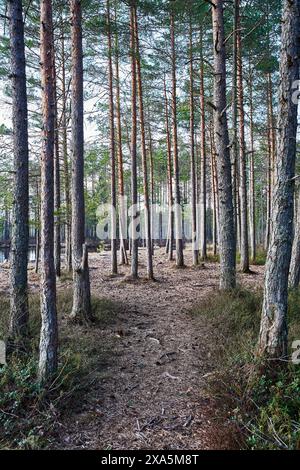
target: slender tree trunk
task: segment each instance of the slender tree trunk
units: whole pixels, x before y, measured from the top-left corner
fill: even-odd
[[[226,97],[226,65],[223,2],[222,0],[214,0],[215,5],[212,9],[214,50],[214,125],[218,169],[219,217],[219,240],[220,262],[220,290],[229,290],[235,288],[236,282],[235,238],[233,205],[232,198],[231,160],[230,162],[229,139],[226,108],[227,108]]]
[[[193,43],[193,39],[192,20],[190,15],[189,28],[189,43],[190,65],[190,141],[191,163],[191,191],[192,213],[192,253],[193,265],[196,266],[199,264],[198,235],[197,228],[197,201],[196,180],[195,157],[195,123],[194,100],[194,84]]]
[[[240,0],[236,0],[238,13],[237,32],[237,49],[238,53],[237,70],[237,86],[239,121],[239,139],[240,161],[240,178],[239,182],[240,192],[240,206],[241,228],[240,236],[241,240],[241,261],[240,266],[243,273],[249,272],[249,254],[248,231],[248,212],[247,189],[246,160],[245,128],[244,98],[243,75],[242,50],[241,28],[240,13]]]
[[[148,124],[149,146],[150,168],[150,199],[151,203],[150,214],[151,236],[152,255],[154,255],[154,248],[153,229],[153,210],[155,203],[155,193],[154,186],[155,188],[154,179],[154,165],[153,152],[152,135],[150,121],[150,117],[149,120]]]
[[[217,253],[218,235],[218,219],[219,215],[218,206],[218,197],[217,190],[218,186],[217,175],[217,171],[215,157],[215,149],[213,137],[213,130],[211,124],[210,129],[210,140],[211,162],[211,182],[212,186],[213,208],[213,228],[212,226],[213,232],[213,254],[215,257]]]
[[[71,207],[70,184],[68,153],[67,126],[68,128],[67,111],[67,101],[66,78],[66,73],[65,64],[66,60],[65,55],[65,42],[64,33],[62,27],[62,85],[63,107],[62,121],[63,131],[62,135],[63,153],[64,181],[64,189],[66,210],[65,221],[66,221],[65,226],[66,235],[65,240],[65,267],[67,272],[72,272],[72,267],[71,224]]]
[[[151,231],[151,216],[149,200],[148,175],[147,162],[146,137],[145,132],[144,107],[143,98],[142,78],[141,73],[140,53],[139,46],[139,37],[138,24],[137,11],[135,7],[134,11],[135,19],[136,64],[137,74],[137,84],[139,103],[140,128],[141,132],[141,147],[143,174],[144,198],[145,222],[145,231],[147,258],[147,276],[149,280],[154,279],[153,272],[152,248]]]
[[[267,89],[267,136],[268,154],[267,177],[267,209],[266,220],[265,243],[265,249],[267,250],[269,246],[271,230],[271,216],[272,194],[272,156],[271,139],[270,128],[271,124],[270,123],[269,98],[269,94]]]
[[[271,233],[272,206],[272,202],[273,196],[272,194],[274,182],[275,152],[276,154],[276,138],[274,122],[273,101],[273,90],[271,73],[267,73],[267,98],[268,130],[268,170],[267,193],[267,223],[266,227],[265,248],[268,249]]]
[[[35,220],[36,225],[35,232],[35,244],[36,242],[35,251],[35,273],[38,274],[39,270],[40,247],[40,192],[39,183],[37,179],[36,184],[36,199]]]
[[[182,236],[182,220],[181,207],[180,184],[179,166],[178,149],[177,120],[177,94],[176,71],[176,54],[175,35],[174,12],[171,10],[170,19],[171,52],[172,76],[172,110],[173,132],[173,162],[175,186],[175,221],[176,243],[176,267],[184,267],[183,243]]]
[[[250,179],[249,183],[250,189],[249,205],[250,213],[250,237],[251,259],[252,263],[256,261],[256,221],[255,216],[256,212],[255,189],[255,160],[254,137],[254,130],[253,107],[253,72],[251,63],[251,59],[249,57],[249,107],[250,129]]]
[[[173,205],[174,201],[173,196],[173,186],[172,163],[172,156],[171,141],[169,121],[169,110],[167,94],[165,76],[164,78],[164,89],[165,111],[165,123],[166,127],[167,149],[167,162],[168,184],[168,205],[169,209],[168,236],[168,258],[171,262],[173,259],[173,254],[174,232],[174,218]]]
[[[37,275],[39,271],[39,267],[40,249],[40,229],[38,228],[36,229],[35,244],[36,242],[35,251],[35,272]]]
[[[58,98],[57,91],[56,75],[55,58],[55,54],[53,50],[53,57],[54,85],[55,107],[55,142],[54,146],[55,150],[54,169],[54,203],[55,217],[54,240],[54,253],[55,271],[58,278],[61,276],[61,218],[60,214],[61,206],[60,183],[60,157],[58,119],[58,115],[57,102]]]
[[[133,212],[131,221],[132,225],[131,242],[131,275],[133,279],[137,279],[138,275],[138,241],[136,229],[136,220],[139,214],[137,205],[138,201],[137,188],[137,94],[136,71],[136,56],[135,33],[135,10],[134,6],[130,6],[130,32],[131,64],[131,78],[132,82],[131,103],[132,125],[131,132],[131,180],[132,202],[132,208]]]
[[[88,262],[88,252],[85,243],[85,215],[84,192],[84,141],[83,118],[83,62],[82,39],[82,21],[81,0],[70,0],[71,15],[72,63],[72,239],[74,292],[73,299],[73,307],[71,315],[71,319],[75,321],[89,321],[92,317],[89,273]]]
[[[201,27],[201,45],[200,43],[201,51],[200,76],[200,103],[201,125],[201,173],[200,198],[201,215],[200,224],[200,255],[202,260],[205,261],[207,257],[207,215],[206,186],[206,142],[205,119],[205,107],[204,84],[204,69],[202,35],[204,34]]]
[[[57,370],[57,359],[58,337],[56,302],[56,281],[54,259],[54,150],[55,128],[55,101],[53,43],[52,0],[41,0],[40,11],[40,42],[42,95],[43,141],[41,160],[41,275],[41,313],[42,321],[40,339],[39,374],[39,380],[45,384]]]
[[[117,128],[118,148],[117,146],[118,154],[118,176],[119,198],[119,220],[120,242],[120,250],[119,259],[121,265],[128,264],[127,252],[126,251],[127,229],[127,218],[126,207],[124,199],[125,194],[124,189],[124,178],[123,159],[122,136],[121,110],[120,97],[120,87],[119,64],[119,45],[117,27],[116,25],[115,40],[115,58],[116,92],[116,110]],[[117,14],[115,14],[115,22],[117,22]]]
[[[268,76],[268,86],[269,100],[269,104],[270,110],[269,108],[270,118],[270,133],[271,155],[271,164],[270,168],[271,176],[271,195],[272,193],[272,189],[274,185],[275,173],[276,146],[276,132],[274,118],[273,95],[273,90],[272,75],[269,71]],[[272,209],[272,203],[271,205],[271,211]]]
[[[115,162],[115,130],[114,107],[113,78],[112,51],[111,26],[110,11],[110,0],[107,0],[107,26],[108,48],[108,71],[109,93],[109,111],[110,133],[110,150],[111,172],[111,202],[112,206],[111,221],[111,269],[112,274],[117,274],[118,270],[117,263],[117,250],[116,227],[116,185]]]
[[[285,0],[283,9],[282,32],[282,41],[280,61],[279,108],[278,121],[278,145],[276,155],[276,170],[273,196],[272,229],[266,267],[264,298],[258,350],[260,355],[276,359],[285,358],[287,354],[287,311],[288,289],[288,278],[292,247],[294,206],[294,185],[296,150],[297,119],[298,101],[292,98],[295,90],[295,83],[299,80],[300,50],[299,36],[300,32],[300,0],[291,1]]]
[[[239,240],[241,227],[239,209],[239,196],[238,187],[239,173],[238,150],[238,145],[237,120],[238,114],[237,101],[237,79],[238,57],[238,16],[239,12],[238,3],[239,0],[234,0],[233,34],[233,51],[232,74],[232,132],[231,155],[232,177],[233,200],[234,214],[234,220],[236,236],[236,241]]]
[[[24,29],[22,13],[22,0],[8,0],[8,14],[10,18],[11,75],[12,83],[12,106],[13,128],[14,176],[12,228],[11,251],[11,277],[10,316],[9,335],[12,341],[18,338],[26,336],[28,327],[28,296],[27,289],[28,280],[27,275],[29,232],[29,213],[28,163],[28,124],[26,78],[24,43]]]

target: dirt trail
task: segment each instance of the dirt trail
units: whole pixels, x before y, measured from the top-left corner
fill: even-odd
[[[120,276],[113,278],[109,276],[109,253],[91,255],[90,263],[93,294],[120,302],[122,306],[117,315],[117,323],[103,330],[98,342],[114,342],[113,351],[104,375],[100,375],[89,391],[79,412],[71,415],[63,425],[56,447],[71,449],[81,448],[90,449],[226,449],[233,446],[228,427],[230,423],[222,421],[214,402],[204,391],[205,375],[214,369],[210,359],[210,349],[213,345],[213,335],[202,319],[190,317],[189,312],[192,307],[201,303],[201,298],[218,287],[218,270],[215,264],[206,264],[204,268],[175,269],[174,264],[166,262],[163,250],[155,251],[155,269],[157,282],[145,282],[145,260],[141,249],[141,280],[135,283],[126,282],[126,275],[130,273],[128,267],[120,268]],[[250,283],[257,282],[257,275],[243,278]],[[186,253],[186,261],[190,266],[190,253]],[[255,269],[261,275],[261,268]]]

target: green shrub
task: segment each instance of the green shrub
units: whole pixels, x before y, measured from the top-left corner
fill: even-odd
[[[37,357],[25,358],[11,357],[8,365],[0,369],[0,385],[1,389],[0,402],[0,448],[40,449],[44,447],[56,425],[57,418],[63,408],[69,403],[77,388],[77,374],[80,370],[80,362],[74,354],[69,353],[64,355],[60,364],[57,377],[46,391],[41,388],[37,380]]]

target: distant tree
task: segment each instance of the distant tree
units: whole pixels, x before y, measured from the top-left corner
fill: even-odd
[[[139,112],[140,122],[142,154],[143,180],[144,203],[145,223],[145,231],[147,254],[147,275],[150,280],[154,278],[153,271],[152,249],[151,228],[151,217],[150,204],[148,180],[147,155],[146,144],[146,134],[144,110],[144,104],[142,80],[141,69],[141,62],[139,44],[139,30],[138,23],[137,10],[136,7],[134,12],[135,16],[135,36],[136,58],[137,80],[137,85],[139,104]]]
[[[176,66],[176,53],[175,24],[174,1],[170,1],[170,30],[171,52],[171,61],[172,83],[172,119],[173,141],[173,165],[175,189],[175,216],[176,262],[177,267],[182,267],[184,264],[183,243],[182,236],[182,220],[180,206],[181,208],[180,179],[179,167],[178,148],[177,116],[177,89]]]
[[[116,228],[116,173],[115,150],[115,119],[114,102],[113,79],[114,81],[113,72],[112,49],[111,18],[110,9],[110,0],[107,0],[107,30],[108,52],[108,71],[109,93],[109,110],[110,132],[110,150],[111,172],[111,202],[112,206],[111,223],[111,270],[112,274],[117,274],[118,270],[117,265],[117,251]]]
[[[137,210],[138,196],[137,179],[137,91],[136,68],[136,53],[135,30],[135,7],[132,3],[130,7],[130,47],[131,69],[131,117],[132,121],[131,130],[131,180],[132,206],[135,213]],[[131,275],[134,280],[138,277],[138,241],[135,226],[137,215],[137,213],[131,214],[132,220],[131,247],[132,256],[131,263]]]

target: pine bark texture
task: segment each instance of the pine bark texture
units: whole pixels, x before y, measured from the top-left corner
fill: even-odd
[[[168,218],[168,233],[167,248],[168,258],[171,262],[173,259],[173,254],[174,232],[174,220],[173,205],[174,201],[173,194],[173,183],[172,160],[172,155],[171,140],[169,120],[169,109],[165,76],[164,79],[164,90],[165,112],[165,124],[166,128],[167,150],[167,162],[168,184],[168,211],[169,209]]]
[[[239,167],[238,154],[238,141],[237,124],[238,126],[237,118],[238,114],[237,101],[237,75],[238,53],[238,46],[237,42],[238,34],[238,0],[234,0],[233,35],[233,43],[232,78],[232,131],[231,154],[232,180],[233,205],[234,211],[234,219],[236,238],[236,242],[237,242],[240,231],[239,203],[238,184]]]
[[[245,273],[249,272],[249,260],[248,215],[247,184],[246,154],[245,131],[244,93],[243,76],[242,47],[241,29],[240,8],[240,0],[237,0],[237,78],[237,89],[238,103],[239,125],[239,150],[240,154],[239,167],[239,186],[240,208],[241,227],[240,234],[240,245],[241,259],[240,264],[241,272]]]
[[[117,263],[117,250],[116,227],[116,185],[115,150],[115,120],[114,103],[113,80],[112,51],[111,25],[110,8],[110,0],[107,0],[107,28],[108,50],[108,72],[109,94],[109,111],[110,133],[110,151],[111,173],[111,203],[112,207],[111,220],[111,274],[117,274],[118,270]]]
[[[192,261],[194,266],[199,265],[199,247],[197,227],[197,199],[196,176],[195,141],[195,118],[194,95],[194,77],[193,36],[192,21],[190,17],[189,33],[190,77],[190,141],[191,173],[191,188],[192,228]]]
[[[73,301],[73,307],[71,315],[71,319],[75,321],[88,321],[92,319],[90,288],[89,270],[88,265],[88,252],[85,243],[85,214],[84,191],[84,149],[83,104],[83,61],[82,38],[82,21],[81,0],[70,0],[71,16],[72,65],[72,171],[72,241],[73,263],[73,284],[74,288]]]
[[[138,20],[136,7],[134,10],[135,31],[136,53],[137,84],[139,103],[140,131],[141,129],[141,147],[143,175],[144,204],[145,218],[145,228],[147,260],[147,276],[149,280],[154,279],[153,271],[152,248],[151,221],[150,203],[149,198],[148,176],[147,159],[146,140],[145,127],[144,108],[143,93],[141,69],[139,43]]]
[[[13,340],[26,335],[28,326],[28,301],[27,286],[28,240],[29,236],[28,205],[29,192],[28,185],[28,122],[26,80],[24,41],[24,29],[22,13],[22,0],[9,0],[8,5],[8,15],[10,19],[11,74],[12,86],[12,105],[13,127],[14,178],[12,226],[11,255],[11,281],[10,314],[9,337]]]
[[[67,101],[66,78],[65,55],[65,42],[64,33],[62,30],[62,96],[63,100],[62,121],[63,131],[62,135],[63,157],[64,179],[64,190],[66,210],[65,219],[65,268],[68,272],[72,272],[72,249],[71,244],[72,240],[71,233],[71,198],[70,181],[69,166],[68,149],[67,128],[68,124],[67,113]]]
[[[133,279],[137,279],[138,275],[138,240],[135,225],[136,219],[138,215],[138,209],[137,205],[138,201],[137,180],[137,92],[136,69],[136,58],[135,35],[135,10],[134,6],[130,6],[130,37],[131,59],[131,116],[132,120],[131,133],[131,180],[132,204],[133,210],[131,222],[132,222],[131,245],[131,275]]]
[[[173,166],[175,190],[175,221],[176,255],[176,267],[184,267],[183,243],[182,236],[182,221],[181,206],[180,183],[179,167],[178,148],[177,118],[177,90],[176,67],[176,55],[175,32],[174,12],[171,10],[170,19],[171,52],[172,82],[172,112],[173,134]]]
[[[231,168],[228,127],[226,110],[227,106],[226,97],[226,65],[223,2],[222,0],[215,0],[215,5],[212,9],[214,53],[214,123],[215,141],[217,157],[219,208],[219,241],[220,263],[220,290],[229,290],[235,288],[236,284],[235,236],[231,172]]]
[[[251,259],[252,263],[256,261],[256,211],[255,188],[255,158],[254,135],[254,129],[253,106],[253,73],[252,64],[249,58],[249,108],[250,130],[250,141],[249,176],[249,223],[250,243]]]
[[[204,65],[203,56],[201,56],[200,71],[200,104],[201,126],[201,139],[200,143],[201,155],[201,172],[200,179],[201,177],[200,194],[200,205],[201,209],[200,213],[201,217],[200,222],[200,256],[202,260],[206,260],[207,256],[207,199],[206,194],[207,190],[206,175],[207,168],[206,167],[206,131],[205,108],[204,83]],[[201,33],[201,50],[203,46],[202,39],[202,30]]]
[[[55,100],[54,77],[53,42],[52,4],[51,0],[42,0],[40,6],[40,43],[42,99],[43,135],[41,161],[41,253],[40,272],[41,294],[41,315],[42,321],[40,339],[39,372],[39,378],[41,382],[47,382],[57,370],[57,359],[58,337],[56,302],[56,280],[54,260],[54,149],[55,127]]]
[[[273,194],[272,228],[266,267],[264,297],[258,349],[260,355],[276,359],[287,357],[287,317],[288,279],[292,247],[294,204],[294,186],[296,147],[297,119],[298,102],[293,97],[296,82],[299,78],[300,34],[300,0],[286,0],[284,3],[282,23],[282,41],[280,61],[279,108],[278,117],[278,133],[275,174],[275,182]]]
[[[54,146],[55,148],[54,171],[54,202],[55,216],[54,249],[54,255],[56,276],[59,277],[61,276],[61,217],[60,212],[61,208],[60,169],[60,157],[59,134],[58,112],[57,99],[58,101],[57,84],[55,61],[55,54],[53,50],[53,56],[54,84],[55,108],[55,142]]]
[[[122,136],[121,108],[120,91],[119,55],[119,44],[117,28],[116,26],[115,39],[115,67],[116,89],[116,109],[117,131],[117,137],[118,141],[117,145],[118,171],[118,180],[119,202],[119,221],[120,243],[120,247],[119,260],[121,265],[128,264],[127,251],[126,253],[127,237],[127,216],[126,205],[124,199],[125,192],[124,191],[124,176],[123,159]],[[115,21],[117,21],[117,14],[115,14]]]

